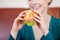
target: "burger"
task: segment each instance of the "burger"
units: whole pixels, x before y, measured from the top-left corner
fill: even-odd
[[[33,15],[37,15],[35,14],[37,13],[32,10],[27,10],[27,13],[26,11],[24,18],[23,16],[24,20],[23,22],[25,22],[28,26],[32,26],[36,24],[36,23],[33,19]]]

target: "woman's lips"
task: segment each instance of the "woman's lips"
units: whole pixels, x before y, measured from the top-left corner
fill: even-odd
[[[32,7],[32,9],[37,10],[42,6],[39,4],[34,4],[30,7]]]

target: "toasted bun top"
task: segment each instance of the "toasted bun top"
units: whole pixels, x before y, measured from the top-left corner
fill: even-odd
[[[24,20],[27,21],[32,21],[33,20],[33,16],[31,15],[37,14],[35,12],[31,10],[27,10],[26,15],[25,13]]]

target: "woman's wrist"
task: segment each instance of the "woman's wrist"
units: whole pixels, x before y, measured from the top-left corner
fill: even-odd
[[[46,36],[49,32],[50,31],[46,30],[43,32],[44,36]]]
[[[16,39],[18,31],[17,30],[13,30],[12,28],[11,33],[12,37],[15,39]]]

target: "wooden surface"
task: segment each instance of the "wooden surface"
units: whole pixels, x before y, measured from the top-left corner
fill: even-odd
[[[11,29],[14,19],[16,18],[21,11],[25,10],[26,9],[18,8],[5,8],[1,9],[0,7],[0,40],[8,40]],[[49,11],[49,15],[56,16],[54,17],[59,18],[59,17],[60,12],[59,14],[60,11],[59,12],[60,9],[60,8],[50,8]]]

